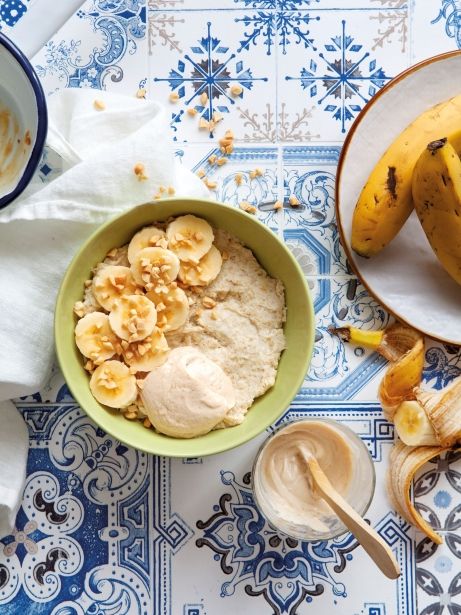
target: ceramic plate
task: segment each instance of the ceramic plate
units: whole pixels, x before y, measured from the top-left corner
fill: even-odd
[[[436,258],[414,212],[395,239],[378,255],[370,259],[361,258],[351,250],[350,243],[353,210],[360,192],[374,166],[384,152],[403,129],[425,110],[437,103],[461,93],[461,84],[458,77],[461,72],[461,52],[453,52],[431,58],[410,68],[390,82],[370,102],[358,116],[347,137],[340,158],[336,183],[336,210],[341,239],[351,265],[371,294],[397,318],[429,336],[448,343],[461,344],[461,288],[444,270]]]

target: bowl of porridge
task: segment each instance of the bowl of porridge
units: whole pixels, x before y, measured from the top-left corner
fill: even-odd
[[[69,266],[58,294],[55,318],[55,333],[58,361],[74,399],[100,427],[124,443],[153,454],[181,457],[198,457],[231,449],[258,435],[286,410],[303,382],[310,361],[314,337],[314,310],[303,272],[289,250],[270,229],[246,212],[211,201],[173,198],[141,205],[104,224],[88,239]]]

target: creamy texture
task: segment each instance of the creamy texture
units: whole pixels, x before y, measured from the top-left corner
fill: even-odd
[[[222,368],[232,381],[236,394],[236,403],[217,427],[231,426],[241,423],[254,400],[274,385],[281,352],[285,346],[283,327],[285,316],[284,288],[281,281],[271,278],[257,261],[252,252],[226,231],[214,229],[216,246],[224,256],[221,270],[217,278],[206,289],[185,290],[191,301],[189,320],[180,330],[165,334],[171,348],[187,345],[196,347]],[[204,309],[202,302],[203,297],[208,297],[217,302],[213,309]]]
[[[153,426],[160,432],[174,437],[189,438],[204,434],[212,430],[235,404],[235,392],[231,381],[221,368],[195,348],[185,346],[172,350],[164,364],[150,372],[145,381],[141,394],[145,410]]]
[[[300,449],[308,451],[316,459],[334,487],[341,495],[346,496],[353,476],[353,452],[348,442],[338,429],[331,425],[318,421],[301,421],[293,423],[269,439],[258,460],[255,470],[255,485],[256,497],[268,515],[269,520],[282,529],[284,525],[307,526],[318,532],[328,532],[332,524],[331,519],[337,520],[335,513],[317,492],[310,475],[308,467],[300,453]]]

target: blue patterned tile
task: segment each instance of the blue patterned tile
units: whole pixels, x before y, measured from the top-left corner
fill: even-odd
[[[419,534],[416,549],[416,578],[418,586],[418,602],[421,614],[443,613],[444,606],[448,606],[450,613],[458,613],[461,609],[461,539],[460,535],[461,523],[461,505],[460,501],[461,485],[461,453],[450,452],[431,462],[418,471],[414,485],[414,493],[415,505],[424,518],[432,523],[435,528],[440,531],[444,539],[444,544],[437,546]]]
[[[135,95],[141,82],[146,80],[147,72],[146,5],[146,0],[122,0],[116,4],[108,3],[104,0],[87,0],[77,13],[73,15],[59,31],[33,59],[34,66],[47,94],[66,87],[99,88]]]
[[[461,6],[457,0],[435,0],[427,7],[418,2],[412,0],[412,30],[414,34],[412,50],[412,64],[433,55],[461,48]]]
[[[384,30],[379,18],[381,13],[374,11],[352,11],[319,11],[320,20],[311,20],[306,39],[288,47],[286,53],[279,54],[278,75],[278,113],[280,114],[284,104],[285,112],[294,117],[302,117],[308,112],[311,132],[320,131],[323,141],[341,140],[366,102],[395,75],[408,66],[409,60],[408,44],[404,43],[405,51],[389,55],[386,48],[401,44],[398,34],[391,27]],[[399,9],[405,24],[408,13],[406,9]],[[385,11],[383,19],[389,18],[389,13]]]
[[[11,29],[15,26],[28,10],[30,0],[5,0],[0,3],[0,30],[5,31],[6,34],[9,34]]]
[[[208,122],[216,112],[223,118],[214,131],[214,136],[220,137],[226,129],[232,128],[237,140],[261,141],[275,141],[275,58],[266,56],[264,37],[247,34],[255,25],[247,26],[247,19],[257,18],[255,11],[180,12],[164,13],[152,10],[149,15],[150,87],[151,95],[168,104],[170,93],[175,92],[180,100],[170,105],[171,123],[176,139],[194,142],[207,142],[211,137],[207,129],[199,130],[199,118]],[[239,95],[231,95],[232,85],[240,86],[242,90]],[[197,113],[195,117],[190,117],[186,111],[193,107]],[[200,100],[202,93],[208,97],[205,102]]]
[[[176,152],[181,158],[184,164],[195,172],[204,171],[206,179],[217,183],[216,190],[210,191],[210,198],[215,198],[219,201],[238,207],[241,202],[247,202],[257,207],[256,217],[265,223],[275,232],[281,232],[282,222],[282,213],[274,210],[274,203],[279,199],[278,170],[278,149],[272,146],[256,145],[236,146],[232,154],[227,157],[227,163],[221,166],[209,162],[210,156],[222,156],[218,146],[210,145],[189,145],[183,147],[178,145]],[[252,178],[251,173],[257,169],[262,174]],[[237,176],[241,184],[236,183]]]
[[[296,244],[299,251],[304,251],[304,258],[308,258],[314,266],[309,275],[350,275],[351,271],[340,243],[335,219],[334,196],[336,167],[341,149],[339,145],[324,145],[291,146],[283,148],[283,189],[285,206],[284,211],[284,230],[285,240],[291,245]],[[297,206],[290,206],[289,198],[296,197]]]
[[[372,399],[376,397],[377,384],[374,380],[383,369],[386,363],[380,356],[361,347],[354,347],[344,343],[329,331],[330,326],[340,327],[343,323],[350,323],[368,329],[384,328],[389,321],[387,313],[368,293],[354,276],[338,277],[317,278],[313,296],[316,307],[316,329],[314,350],[310,368],[298,397],[305,401],[316,399],[335,401],[356,398],[365,387],[373,387],[364,399]]]

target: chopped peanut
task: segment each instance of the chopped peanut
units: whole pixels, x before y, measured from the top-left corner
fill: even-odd
[[[134,166],[133,170],[139,181],[140,181],[148,179],[147,175],[145,175],[145,168],[144,164],[140,163],[138,163]]]
[[[146,93],[147,93],[145,88],[139,88],[136,93],[136,97],[140,99],[145,99],[146,97]]]
[[[205,118],[201,117],[199,123],[199,129],[209,129],[209,123]]]
[[[175,188],[172,186],[168,186],[167,191],[168,195],[173,196],[175,193]]]
[[[191,117],[193,117],[197,115],[197,110],[195,108],[191,107],[187,109],[187,114]]]
[[[217,160],[217,156],[216,154],[212,154],[208,159],[208,163],[211,165],[213,165],[215,164]]]
[[[196,174],[199,178],[201,178],[205,177],[206,173],[204,169],[202,169],[202,168],[198,170]]]
[[[178,93],[176,92],[171,92],[169,96],[169,101],[172,103],[176,103],[179,99],[180,98]]]
[[[95,99],[93,103],[94,108],[99,111],[106,109],[106,105],[104,101],[99,99]]]
[[[273,209],[275,210],[279,210],[283,208],[283,203],[281,201],[277,200],[274,204]]]
[[[218,166],[222,166],[228,162],[228,158],[224,157],[220,157],[216,162],[216,163]]]
[[[230,89],[231,95],[234,97],[236,97],[242,94],[243,90],[242,86],[238,85],[239,84],[234,84]]]
[[[239,172],[238,174],[237,172],[234,178],[235,183],[239,186],[242,184],[243,178],[243,174]]]
[[[220,113],[216,111],[213,114],[212,118],[215,123],[216,124],[223,120],[223,115]]]
[[[295,195],[291,195],[289,198],[289,202],[292,207],[295,207],[300,205],[300,203],[296,196]]]
[[[208,100],[208,96],[207,92],[204,91],[200,96],[200,102],[202,106],[205,106],[207,103],[209,99]]]
[[[217,187],[217,183],[216,181],[212,181],[207,178],[206,178],[203,180],[206,186],[211,190],[215,190]]]
[[[206,296],[202,299],[202,305],[207,309],[211,309],[215,307],[217,302],[210,297]]]
[[[143,422],[143,425],[144,427],[149,429],[152,425],[149,419],[147,418],[145,418]]]
[[[245,201],[241,201],[239,205],[240,208],[248,213],[255,214],[257,210],[257,208],[249,203]]]

